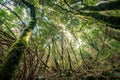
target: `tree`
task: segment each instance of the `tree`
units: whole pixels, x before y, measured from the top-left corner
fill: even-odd
[[[1,80],[11,80],[15,73],[15,71],[20,62],[25,51],[27,47],[28,42],[34,28],[36,24],[36,15],[34,6],[27,2],[28,1],[22,0],[21,0],[23,4],[24,3],[30,10],[30,14],[31,20],[29,23],[29,26],[25,29],[21,35],[14,44],[13,44],[9,50],[9,52],[6,58],[6,60],[0,67],[0,76]]]
[[[0,63],[4,63],[1,65],[0,72],[0,78],[2,78],[2,80],[10,80],[15,75],[15,77],[14,78],[20,80],[18,79],[27,80],[31,80],[35,79],[35,78],[45,74],[45,75],[50,74],[49,71],[52,72],[56,71],[61,74],[59,75],[62,76],[71,76],[72,72],[78,70],[83,71],[83,69],[87,71],[88,75],[93,73],[92,78],[96,72],[97,71],[90,73],[89,68],[90,70],[94,68],[97,70],[100,68],[101,71],[101,64],[103,68],[108,70],[108,67],[104,66],[103,65],[104,59],[105,59],[112,53],[116,53],[117,50],[119,52],[119,41],[120,17],[119,18],[120,11],[119,0],[114,1],[110,0],[105,2],[106,3],[101,3],[97,5],[95,5],[99,0],[63,0],[13,0],[8,2],[13,2],[14,8],[14,9],[10,9],[6,4],[3,5],[7,10],[4,10],[5,9],[0,10],[0,53],[5,54],[3,53],[8,53],[5,59],[0,57]],[[14,44],[15,38],[13,33],[10,29],[14,27],[16,28],[17,27],[19,23],[16,23],[18,19],[23,24],[25,28],[26,27],[21,35],[16,41]],[[29,17],[27,14],[27,18],[23,15],[25,11],[26,12],[31,15]],[[25,20],[28,25],[27,28],[24,22],[21,20]],[[8,9],[11,13],[6,13]],[[28,23],[29,19],[30,17],[31,19],[32,20]],[[37,20],[37,25],[35,28],[36,22],[36,18]],[[9,53],[7,50],[9,47],[10,47]],[[20,64],[19,68],[16,67]],[[28,8],[30,9],[30,14],[28,9]],[[16,74],[14,73],[17,69]],[[24,58],[22,59],[23,54]],[[99,73],[102,75],[102,72]],[[13,44],[11,47],[12,42]],[[118,68],[117,65],[116,68]],[[119,30],[114,30],[117,29]],[[84,75],[79,75],[82,76]]]
[[[98,11],[114,10],[119,10],[120,8],[119,4],[120,6],[120,1],[119,0],[111,1],[104,2],[99,4],[100,5],[93,6],[89,6],[85,4],[82,5],[85,6],[81,8],[79,7],[78,6],[76,10],[76,7],[73,6],[73,7],[68,3],[70,2],[68,2],[65,0],[64,0],[65,4],[71,9],[71,11],[67,9],[66,9],[61,6],[60,7],[65,10],[74,14],[75,15],[80,15],[93,18],[96,20],[101,22],[105,24],[108,24],[109,27],[117,29],[120,29],[120,25],[119,20],[120,22],[120,17],[116,16],[110,16],[112,15],[107,16],[99,13]]]

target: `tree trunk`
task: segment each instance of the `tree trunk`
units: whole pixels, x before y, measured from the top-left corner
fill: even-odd
[[[29,25],[26,29],[25,28],[23,32],[17,41],[13,44],[9,50],[9,51],[4,63],[0,66],[0,80],[11,80],[15,73],[15,71],[20,62],[25,51],[27,47],[28,42],[34,28],[36,24],[36,17],[35,10],[34,6],[24,0],[21,0],[23,4],[24,3],[30,10],[30,12],[31,22],[30,20]]]
[[[101,22],[106,23],[104,24],[111,25],[109,27],[117,29],[120,29],[120,17],[114,16],[108,16],[100,14],[96,12],[80,12],[77,14],[81,15],[93,18],[98,21]]]
[[[117,1],[108,1],[104,3],[100,3],[99,5],[93,6],[87,6],[87,5],[79,10],[85,10],[96,11],[100,11],[113,10],[119,10],[120,8],[120,0],[115,0]]]

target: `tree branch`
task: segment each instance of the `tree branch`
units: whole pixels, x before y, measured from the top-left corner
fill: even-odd
[[[26,27],[21,35],[16,41],[10,48],[8,52],[8,56],[7,54],[5,61],[0,67],[0,79],[3,80],[12,80],[12,78],[15,74],[15,69],[16,71],[17,67],[19,64],[22,58],[22,57],[24,54],[26,50],[28,43],[29,39],[36,24],[36,17],[35,10],[34,6],[24,0],[20,0],[30,9],[30,16],[32,20],[30,21],[28,27]]]
[[[25,28],[26,26],[24,22],[23,22],[21,18],[16,12],[12,10],[8,7],[5,5],[0,3],[0,5],[4,6],[6,8],[17,17],[24,26]]]
[[[94,6],[86,6],[78,10],[85,10],[96,11],[100,11],[111,10],[115,10],[120,9],[120,0],[115,0],[117,1],[113,1],[102,3],[98,4],[100,5]]]

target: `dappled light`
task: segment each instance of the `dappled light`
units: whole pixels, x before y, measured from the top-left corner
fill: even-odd
[[[120,80],[120,0],[0,0],[0,80]]]

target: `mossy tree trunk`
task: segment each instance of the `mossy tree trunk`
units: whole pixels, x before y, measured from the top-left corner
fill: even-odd
[[[69,3],[68,4],[66,0],[63,1],[65,2],[67,6],[71,8],[71,10],[66,9],[61,6],[58,5],[58,7],[59,7],[64,10],[66,10],[66,11],[76,15],[79,15],[89,17],[94,19],[105,24],[107,24],[107,26],[108,26],[115,29],[120,29],[120,17],[118,16],[114,16],[104,15],[98,12],[102,11],[119,10],[120,8],[120,0],[110,1],[108,1],[104,3],[100,3],[99,5],[93,6],[89,6],[86,4],[82,4],[85,6],[82,8],[78,9],[78,10],[73,7],[70,6]]]
[[[77,13],[84,16],[91,17],[98,21],[105,23],[110,27],[116,29],[120,29],[120,17],[118,16],[111,16],[103,15],[97,12],[98,11],[104,11],[108,10],[106,11],[111,10],[119,10],[120,8],[120,0],[117,0],[113,1],[108,1],[104,3],[100,3],[99,5],[94,6],[90,6],[84,5],[86,6],[80,9],[80,13]],[[88,12],[83,12],[86,11]]]
[[[120,29],[120,17],[114,16],[108,16],[100,14],[96,12],[79,12],[78,14],[88,17],[94,18],[96,20],[100,22],[102,22],[108,25],[109,25],[109,27],[117,29]]]
[[[119,10],[120,8],[120,0],[116,0],[114,1],[110,1],[103,3],[98,4],[100,5],[90,6],[86,5],[86,6],[80,9],[80,10],[84,10],[95,11],[100,11],[113,10]]]
[[[23,4],[24,4],[30,9],[30,13],[31,21],[30,20],[29,25],[26,29],[25,28],[23,32],[17,41],[10,47],[9,52],[6,58],[4,63],[0,66],[0,80],[11,80],[15,73],[15,71],[20,62],[25,51],[27,47],[28,42],[34,28],[36,24],[36,17],[35,10],[34,6],[24,0],[21,0]]]

